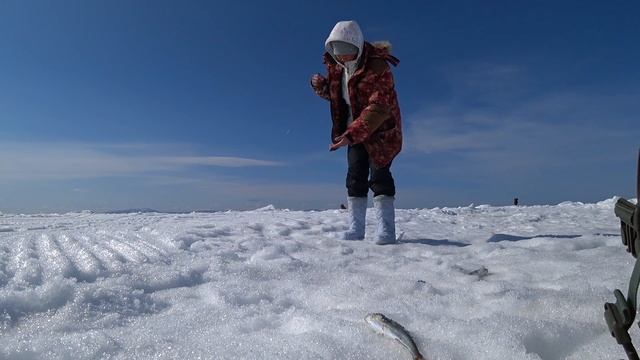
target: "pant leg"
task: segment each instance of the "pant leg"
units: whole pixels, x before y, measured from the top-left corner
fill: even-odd
[[[377,168],[371,161],[371,178],[369,182],[369,186],[374,193],[374,197],[379,195],[394,196],[396,192],[394,180],[390,170],[391,163],[390,165],[381,168]]]
[[[348,162],[348,170],[346,180],[346,185],[349,197],[367,197],[369,186],[368,180],[370,168],[369,161],[369,156],[366,150],[362,144],[349,145],[347,150]]]

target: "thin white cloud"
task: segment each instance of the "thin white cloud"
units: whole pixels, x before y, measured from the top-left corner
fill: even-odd
[[[407,121],[408,125],[407,135],[409,148],[428,153],[451,151],[487,151],[502,150],[535,149],[545,152],[548,148],[580,146],[587,147],[591,144],[597,144],[607,138],[612,139],[640,132],[640,127],[624,129],[624,123],[632,124],[631,119],[619,112],[620,107],[629,109],[634,106],[633,96],[616,98],[593,95],[561,94],[550,94],[525,103],[514,104],[506,108],[462,111],[463,105],[455,104],[445,107],[439,106],[408,117]],[[598,110],[592,104],[608,104],[612,109],[602,105]]]
[[[520,171],[522,175],[547,169],[587,168],[610,162],[637,146],[640,129],[634,119],[638,110],[638,92],[627,92],[602,94],[579,89],[560,91],[542,91],[530,86],[533,82],[524,69],[513,66],[494,66],[485,65],[462,69],[447,69],[446,76],[451,86],[452,96],[448,101],[426,106],[421,112],[407,116],[405,133],[407,150],[414,153],[425,153],[434,156],[446,155],[456,163],[446,172],[457,173],[456,169],[473,169],[490,176],[513,175]]]
[[[277,166],[282,164],[278,162],[245,158],[233,157],[211,156],[173,156],[169,157],[157,157],[155,158],[151,157],[148,159],[159,163],[172,164],[180,166],[192,166],[196,165],[205,166],[240,167],[259,166]]]
[[[117,144],[51,143],[4,142],[0,144],[0,179],[28,179],[32,180],[51,179],[94,178],[116,176],[138,176],[151,173],[164,172],[180,172],[195,166],[240,167],[273,166],[284,165],[279,162],[239,157],[219,156],[210,156],[156,155],[162,151],[153,145],[135,144]]]
[[[409,128],[407,133],[409,148],[427,153],[454,151],[488,150],[493,149],[508,141],[513,137],[509,134],[527,132],[529,124],[497,123],[500,117],[492,117],[488,114],[481,115],[476,113],[464,114],[455,114],[452,109],[449,113],[439,108],[438,112],[427,112],[408,118]],[[492,118],[493,122],[485,121]]]

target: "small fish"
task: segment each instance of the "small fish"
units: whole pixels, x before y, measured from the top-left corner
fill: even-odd
[[[379,313],[374,313],[366,315],[365,320],[375,332],[381,335],[386,336],[398,342],[403,346],[410,351],[413,358],[413,360],[426,360],[419,351],[413,339],[405,328],[393,320],[388,318],[384,315]]]

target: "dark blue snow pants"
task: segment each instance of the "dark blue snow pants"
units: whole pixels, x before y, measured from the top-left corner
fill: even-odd
[[[390,169],[391,164],[385,167],[377,168],[371,160],[363,144],[357,144],[348,146],[347,154],[348,158],[348,171],[346,179],[346,185],[349,197],[366,197],[368,193],[369,187],[373,192],[375,196],[382,195],[395,196],[395,184]]]

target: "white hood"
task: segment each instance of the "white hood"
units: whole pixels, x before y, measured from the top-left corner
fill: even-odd
[[[340,21],[333,28],[325,42],[325,49],[335,60],[335,56],[333,53],[333,47],[331,46],[331,42],[336,41],[342,41],[353,45],[358,48],[358,55],[356,62],[358,61],[362,53],[364,44],[364,38],[361,29],[356,21]]]

